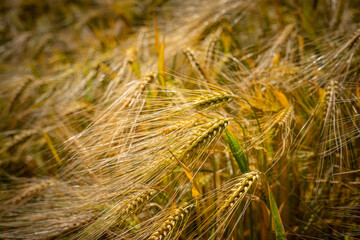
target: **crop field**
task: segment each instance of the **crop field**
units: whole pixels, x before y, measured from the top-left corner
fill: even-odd
[[[247,240],[360,239],[360,0],[62,0],[0,0],[0,239],[44,239],[189,240]]]

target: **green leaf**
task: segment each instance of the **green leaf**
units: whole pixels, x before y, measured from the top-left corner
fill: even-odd
[[[245,156],[241,146],[234,136],[232,136],[226,129],[225,131],[227,138],[228,143],[232,153],[242,173],[245,173],[250,171],[249,167],[249,163]]]
[[[285,232],[283,226],[279,212],[277,206],[276,202],[272,194],[270,189],[269,188],[269,193],[270,211],[272,220],[273,220],[276,237],[277,240],[286,240]]]

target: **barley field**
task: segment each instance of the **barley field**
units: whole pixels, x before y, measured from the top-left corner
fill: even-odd
[[[360,240],[360,0],[54,0],[1,0],[0,5],[0,239],[106,239],[163,240],[167,239],[230,240],[337,239]]]

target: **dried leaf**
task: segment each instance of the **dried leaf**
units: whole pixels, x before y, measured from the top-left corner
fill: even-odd
[[[277,100],[279,101],[281,105],[285,107],[289,107],[289,102],[285,95],[281,92],[277,90],[274,89],[273,91],[275,95]]]
[[[62,165],[62,162],[53,144],[51,139],[45,131],[42,131],[42,133],[52,153],[56,161],[57,161],[59,165]]]

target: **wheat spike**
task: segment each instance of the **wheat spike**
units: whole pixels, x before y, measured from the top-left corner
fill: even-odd
[[[324,120],[325,124],[331,117],[332,119],[333,114],[335,114],[335,103],[338,93],[339,86],[339,82],[336,80],[332,79],[329,84],[326,88],[325,97],[326,109],[324,113]]]
[[[97,215],[95,214],[90,214],[86,215],[83,215],[75,216],[68,218],[66,222],[61,224],[58,224],[51,235],[46,237],[58,237],[69,233],[73,231],[75,231],[82,227],[83,227],[88,224],[95,220],[97,217]]]
[[[218,92],[210,94],[203,96],[199,97],[192,103],[194,104],[196,108],[202,109],[212,107],[217,107],[223,104],[228,103],[233,101],[235,96],[233,94],[226,92]]]
[[[338,50],[334,57],[335,58],[339,56],[339,54],[340,54],[347,49],[351,49],[352,48],[358,43],[360,36],[360,28],[356,30],[353,36],[349,41],[345,43],[345,45]]]
[[[174,230],[175,229],[179,227],[180,229],[181,225],[181,224],[185,225],[185,221],[188,216],[190,215],[191,211],[195,206],[196,205],[191,204],[185,207],[180,207],[174,210],[174,213],[167,217],[165,221],[163,223],[160,228],[159,228],[153,233],[151,235],[148,239],[151,240],[159,240],[163,239],[170,238]]]
[[[345,48],[350,48],[354,47],[357,42],[359,41],[360,35],[360,29],[357,29],[357,32],[356,30],[352,38],[347,42],[345,46],[347,47]]]
[[[201,126],[197,131],[192,134],[189,139],[179,151],[177,152],[180,156],[179,158],[181,159],[190,155],[190,152],[197,148],[200,144],[205,143],[211,140],[225,129],[229,123],[230,119],[226,118],[221,118],[223,119],[216,119]]]
[[[280,127],[285,126],[288,121],[293,111],[293,108],[291,107],[289,107],[284,109],[283,110],[280,115],[279,114],[277,118],[276,119],[276,124],[280,126]]]
[[[37,196],[44,190],[56,184],[56,181],[52,179],[47,179],[49,180],[42,180],[41,182],[22,190],[19,194],[12,198],[8,200],[3,205],[7,207],[3,209],[2,210],[1,215],[4,215],[14,210],[20,206],[20,205],[24,204],[33,198]]]
[[[138,85],[132,96],[130,96],[131,101],[127,104],[127,107],[132,108],[130,107],[134,107],[138,100],[139,100],[140,96],[144,91],[146,87],[152,81],[156,78],[156,72],[150,72],[144,76],[142,80],[138,82]]]
[[[251,173],[246,173],[235,186],[231,190],[231,192],[223,204],[219,212],[223,212],[232,207],[239,202],[241,202],[253,184],[259,180],[260,176],[258,172],[249,172]]]
[[[199,75],[202,80],[205,80],[206,78],[206,76],[205,72],[202,67],[198,60],[197,60],[196,56],[191,48],[187,47],[189,48],[184,49],[184,52],[193,68],[198,75]]]
[[[1,152],[4,152],[15,146],[20,143],[20,142],[33,135],[39,132],[38,130],[23,130],[21,133],[14,136],[8,141],[6,142],[1,150]]]
[[[15,197],[9,200],[9,204],[17,204],[21,202],[26,199],[31,198],[35,196],[41,192],[43,190],[54,185],[55,185],[55,181],[52,179],[48,179],[50,180],[44,180],[39,183],[24,190],[18,195]]]
[[[205,53],[206,51],[205,58],[205,62],[207,71],[211,70],[210,69],[210,67],[213,62],[214,49],[217,41],[218,41],[218,34],[216,33],[210,36],[207,43]]]
[[[26,80],[22,82],[22,83],[19,87],[14,95],[9,102],[8,106],[8,110],[10,113],[13,109],[15,104],[25,90],[26,88],[33,80],[32,78],[27,78]]]
[[[163,134],[168,134],[180,129],[184,128],[185,127],[193,127],[197,124],[198,124],[201,119],[197,118],[192,118],[194,119],[186,120],[181,120],[174,123],[168,126],[161,130]]]
[[[91,239],[95,238],[100,237],[102,233],[106,231],[112,227],[116,225],[123,226],[130,228],[128,220],[130,216],[137,213],[141,211],[153,195],[157,193],[157,191],[153,189],[149,189],[142,192],[120,203],[112,204],[104,210],[102,215],[98,217],[98,216],[93,214],[83,220],[79,222],[79,226],[74,226],[65,224],[67,231],[81,227],[89,223],[91,224],[76,236],[82,239]],[[94,231],[93,229],[94,227],[98,228]]]
[[[204,150],[210,145],[215,143],[213,140],[223,132],[229,123],[230,119],[226,118],[221,118],[217,119],[209,120],[209,118],[201,118],[194,122],[191,127],[186,134],[190,136],[184,137],[180,137],[176,142],[177,148],[173,152],[177,159],[184,162],[192,164],[201,164],[201,161],[194,161],[193,157],[197,158],[201,158]],[[167,171],[169,169],[177,165],[177,162],[173,156],[168,157],[163,157],[158,159],[154,161],[151,167],[149,168],[148,164],[141,169],[148,178],[157,181],[153,183],[151,183],[156,185]],[[178,145],[179,141],[183,144]]]
[[[157,191],[152,189],[149,190],[147,190],[136,197],[128,204],[122,212],[121,215],[125,214],[123,215],[133,214],[139,211],[145,206],[147,202]]]
[[[141,82],[139,86],[140,92],[143,92],[146,86],[150,83],[156,78],[157,74],[156,72],[152,71],[148,73],[147,73]]]

